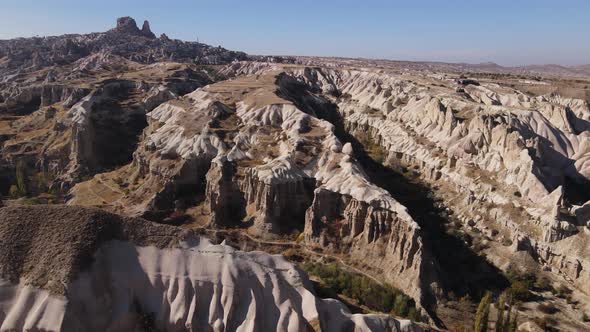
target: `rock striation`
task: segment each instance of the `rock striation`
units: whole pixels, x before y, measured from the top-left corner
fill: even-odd
[[[316,298],[305,275],[285,259],[256,252],[239,252],[224,244],[215,245],[195,233],[238,234],[260,245],[287,247],[297,252],[289,257],[334,261],[403,290],[440,328],[456,319],[454,301],[467,295],[475,299],[486,291],[502,292],[509,284],[503,271],[532,271],[574,290],[571,303],[585,303],[590,283],[590,190],[590,109],[585,80],[513,75],[495,64],[476,65],[327,58],[255,56],[153,34],[146,20],[140,29],[132,18],[124,17],[109,32],[0,41],[0,190],[8,207],[0,211],[0,330],[131,330],[135,329],[192,330],[420,330],[415,324],[380,315],[352,315],[338,302]],[[564,329],[580,330],[584,324],[567,315],[581,315],[583,308],[556,299]],[[10,206],[46,202],[67,202],[68,206],[15,208]],[[520,68],[518,73],[546,70],[542,68]],[[524,304],[523,318],[535,311]],[[155,225],[145,219],[170,226]]]
[[[353,137],[385,166],[403,173],[412,169],[447,205],[447,211],[468,228],[485,235],[486,244],[497,242],[485,254],[502,269],[507,269],[505,245],[510,244],[514,253],[528,253],[545,271],[550,271],[583,292],[588,292],[589,265],[587,247],[587,224],[584,211],[590,196],[586,188],[589,182],[586,166],[590,111],[587,101],[552,94],[533,96],[494,82],[481,82],[456,87],[456,81],[427,73],[392,73],[366,68],[334,68],[329,63],[325,67],[279,66],[273,63],[254,63],[244,62],[226,67],[226,75],[263,75],[268,72],[284,71],[279,81],[289,82],[292,88],[280,92],[280,96],[289,96],[301,108],[333,123],[341,123],[344,131]],[[314,200],[313,207],[306,215],[306,238],[327,247],[344,243],[347,236],[359,236],[358,227],[363,224],[365,241],[358,252],[375,266],[379,266],[379,259],[372,259],[371,240],[392,225],[388,211],[376,212],[375,208],[347,199],[340,200],[330,192],[317,190],[315,200],[320,195],[325,203]],[[439,278],[426,269],[417,273],[423,283]],[[331,238],[321,231],[342,224]],[[436,286],[430,290],[437,297],[445,291]],[[398,229],[392,233],[410,234]],[[407,249],[390,252],[413,252]],[[387,260],[388,267],[396,264]],[[321,210],[319,215],[310,212]],[[392,270],[391,275],[400,273]]]
[[[256,331],[265,330],[309,331],[353,329],[360,331],[423,331],[421,327],[407,320],[397,320],[385,315],[371,315],[351,314],[342,303],[335,300],[317,298],[305,273],[280,256],[256,252],[241,252],[223,243],[216,245],[197,235],[174,227],[153,224],[145,220],[120,217],[97,209],[59,206],[0,208],[0,237],[1,241],[0,268],[2,275],[0,286],[0,330],[37,330],[52,331],[71,330],[102,331],[106,330],[121,331],[151,328],[166,330]]]
[[[17,85],[13,90],[5,91],[4,110],[7,128],[2,148],[2,162],[10,169],[14,169],[19,160],[24,161],[33,171],[47,174],[51,181],[46,184],[56,189],[67,189],[81,178],[124,164],[131,160],[138,136],[146,125],[145,114],[163,102],[178,96],[210,82],[211,78],[207,74],[195,71],[189,66],[178,64],[142,65],[129,63],[126,69],[127,75],[107,80],[88,78],[82,82],[78,79],[68,79],[59,74],[60,83],[32,83],[26,86]],[[117,70],[110,65],[114,61],[121,65],[117,57],[110,57],[106,60],[92,61],[76,64],[94,75],[113,75]],[[1,188],[2,192],[7,192],[9,188]],[[32,195],[35,186],[31,185]],[[142,78],[146,74],[151,76]]]
[[[465,221],[479,220],[482,228],[488,223],[505,230],[516,243],[528,243],[519,248],[525,248],[544,265],[571,280],[579,287],[586,290],[589,265],[580,250],[586,242],[583,230],[585,224],[572,217],[577,206],[587,201],[590,197],[583,187],[590,183],[586,166],[590,111],[587,102],[554,95],[531,97],[518,91],[490,83],[466,86],[461,94],[444,87],[428,86],[429,81],[420,76],[413,78],[384,74],[369,70],[341,70],[304,68],[294,70],[291,74],[323,96],[331,96],[348,132],[367,143],[376,145],[384,151],[384,164],[418,168],[426,181],[451,190],[444,195],[455,202],[463,200],[464,205],[455,203],[453,207]],[[260,71],[245,62],[242,71]]]
[[[405,291],[419,302],[434,291],[437,282],[425,285],[420,277],[423,271],[435,275],[421,242],[420,229],[404,207],[384,190],[371,183],[355,159],[350,144],[343,145],[336,136],[332,124],[317,117],[310,105],[296,103],[286,98],[288,93],[297,89],[287,78],[277,79],[278,71],[260,75],[245,76],[203,87],[181,98],[168,101],[148,113],[148,123],[130,166],[109,175],[96,176],[90,181],[79,183],[70,190],[71,199],[68,204],[97,204],[96,200],[87,200],[88,192],[97,185],[121,183],[130,192],[109,202],[114,209],[122,213],[158,219],[158,215],[167,215],[181,206],[197,205],[200,225],[214,228],[233,226],[247,227],[250,232],[262,237],[274,237],[295,231],[303,233],[307,244],[348,252],[356,260],[373,259],[376,268],[387,270],[388,281]],[[107,191],[102,197],[112,196],[107,192],[123,190],[115,188]],[[308,94],[310,104],[314,100],[309,92],[301,91],[303,95]]]

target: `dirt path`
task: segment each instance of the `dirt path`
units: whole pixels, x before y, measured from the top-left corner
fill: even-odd
[[[221,233],[229,234],[236,233],[240,236],[246,236],[249,240],[258,244],[283,246],[301,250],[310,255],[324,258],[328,258],[337,261],[341,265],[350,270],[358,274],[360,274],[372,280],[382,286],[384,283],[375,277],[360,269],[354,266],[349,264],[340,256],[323,253],[318,253],[308,246],[296,241],[280,241],[266,240],[255,237],[245,232],[226,230],[215,230],[203,229],[205,232],[218,234]]]

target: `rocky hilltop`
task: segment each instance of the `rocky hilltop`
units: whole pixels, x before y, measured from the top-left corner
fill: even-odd
[[[89,330],[130,329],[147,323],[165,330],[327,330],[416,331],[427,327],[403,318],[423,321],[438,329],[461,330],[472,327],[478,303],[488,292],[494,298],[489,325],[497,325],[501,313],[509,312],[520,329],[553,328],[575,331],[589,329],[586,312],[590,312],[590,115],[588,82],[582,79],[532,76],[522,70],[515,73],[467,69],[463,67],[375,60],[298,57],[247,57],[243,53],[155,36],[146,21],[140,29],[132,18],[124,17],[107,33],[0,41],[0,190],[5,208],[0,209],[0,279],[0,324],[3,329]],[[252,249],[285,254],[273,256]]]
[[[147,20],[139,30],[135,20],[129,17],[118,18],[116,27],[106,32],[94,33],[84,35],[72,34],[58,36],[23,38],[8,40],[0,40],[0,72],[3,76],[1,83],[9,80],[20,73],[33,71],[46,67],[68,65],[95,53],[106,53],[122,57],[129,60],[146,64],[154,63],[160,61],[187,62],[193,62],[201,64],[221,64],[230,62],[234,60],[246,60],[246,53],[230,51],[220,47],[215,47],[196,42],[187,42],[169,38],[163,33],[158,39],[151,30]]]

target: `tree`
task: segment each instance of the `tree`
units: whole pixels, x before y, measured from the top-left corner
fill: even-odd
[[[495,332],[511,332],[515,329],[518,311],[513,312],[513,308],[514,302],[510,292],[500,294],[497,304],[498,308],[498,313],[496,322],[495,327]]]
[[[26,195],[27,191],[26,182],[26,166],[24,161],[22,160],[18,160],[16,164],[16,171],[15,169],[16,177],[16,185],[18,190],[19,196],[23,196]]]
[[[503,332],[504,312],[506,300],[506,296],[505,294],[501,294],[498,300],[497,304],[497,308],[498,312],[497,319],[495,326],[495,331],[498,332]]]
[[[509,304],[509,306],[507,311],[507,315],[502,325],[503,325],[503,332],[508,332],[510,328],[511,322],[512,306],[512,302],[510,299]]]
[[[517,332],[518,329],[517,326],[518,312],[516,312],[512,321],[511,320],[510,326],[508,332]]]
[[[487,292],[481,300],[478,307],[476,314],[474,328],[474,332],[487,332],[488,324],[489,312],[491,297],[491,293]]]

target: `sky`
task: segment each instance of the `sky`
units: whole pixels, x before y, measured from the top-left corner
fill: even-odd
[[[155,34],[165,33],[172,38],[197,41],[254,54],[303,55],[353,57],[405,60],[480,63],[493,62],[509,66],[533,64],[551,64],[573,65],[590,63],[590,0],[470,0],[342,1],[217,0],[203,1],[101,0],[97,1],[47,0],[0,0],[0,39],[104,31],[114,26],[117,17],[128,16],[135,18],[139,26],[147,18]]]

